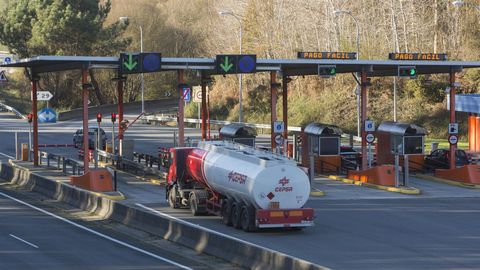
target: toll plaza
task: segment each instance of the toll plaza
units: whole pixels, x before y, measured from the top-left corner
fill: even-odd
[[[393,76],[401,71],[410,76],[413,67],[413,73],[427,72],[448,73],[452,77],[452,69],[458,71],[464,68],[480,67],[480,62],[438,62],[433,63],[413,60],[403,62],[391,61],[371,61],[316,59],[257,59],[256,72],[268,72],[272,80],[270,92],[275,94],[272,99],[271,106],[276,108],[277,104],[273,101],[281,88],[283,96],[288,90],[289,78],[306,75],[319,76],[319,74],[326,79],[341,73],[355,73],[360,72],[361,76],[359,81],[362,85],[362,112],[364,123],[362,130],[364,136],[362,142],[362,166],[358,172],[364,172],[371,169],[378,170],[390,165],[380,165],[370,164],[374,167],[369,169],[367,152],[369,144],[372,144],[379,135],[376,130],[370,131],[371,126],[368,118],[366,94],[369,85],[368,76]],[[367,232],[367,237],[358,238],[369,238],[376,231],[381,231],[383,237],[383,230],[378,228],[391,227],[391,224],[396,222],[398,217],[402,220],[412,220],[417,222],[406,223],[407,225],[403,227],[405,223],[392,224],[394,228],[401,226],[406,229],[406,234],[399,236],[395,241],[403,241],[402,236],[414,234],[421,235],[422,230],[417,229],[418,224],[424,224],[428,229],[431,223],[423,222],[418,222],[424,216],[419,215],[415,205],[407,209],[407,211],[401,210],[409,204],[401,204],[406,201],[403,194],[383,194],[373,193],[382,191],[366,189],[366,195],[350,192],[344,193],[343,201],[332,200],[320,198],[312,198],[308,200],[323,216],[321,221],[332,229],[335,236],[330,243],[341,243],[346,241],[338,241],[338,233],[348,231],[347,240]],[[319,248],[304,249],[313,243],[317,244],[326,242],[325,226],[317,226],[302,232],[290,232],[286,238],[284,232],[279,233],[275,232],[275,237],[271,237],[272,232],[249,234],[237,231],[230,227],[223,226],[221,219],[209,218],[195,217],[194,229],[201,227],[208,228],[212,231],[220,231],[232,239],[232,235],[242,240],[251,242],[258,246],[263,246],[267,248],[316,262],[321,263],[319,259]],[[121,187],[129,198],[121,203],[130,207],[128,211],[123,211],[129,215],[124,219],[140,224],[146,220],[150,221],[149,226],[158,232],[159,230],[165,236],[172,240],[183,239],[187,234],[175,226],[173,230],[180,232],[172,235],[173,220],[169,220],[168,225],[164,226],[164,215],[169,215],[182,220],[183,225],[191,218],[185,218],[186,210],[177,209],[169,210],[168,205],[165,201],[166,194],[163,188],[144,188],[146,185],[129,185],[128,182],[135,181],[135,177],[128,177]],[[203,78],[202,82],[207,85],[211,76],[219,75],[216,69],[216,59],[196,59],[162,58],[161,72],[177,72],[177,78],[181,78],[186,70],[192,69],[201,73]],[[112,62],[102,62],[103,59],[95,58],[100,61],[95,63],[93,59],[85,59],[76,69],[81,70],[91,68],[111,68],[116,71],[119,65],[119,57],[114,57]],[[449,192],[438,196],[443,199],[431,201],[440,201],[440,206],[434,210],[443,211],[448,211],[453,215],[459,212],[459,208],[444,208],[451,206],[443,202],[456,196],[458,189],[447,188]],[[276,121],[272,121],[273,130],[278,131],[277,126],[283,127],[282,133],[276,133],[271,142],[272,147],[278,150],[276,135],[281,134],[287,139],[287,113],[283,113],[284,120],[283,124],[277,125],[281,117],[275,117]],[[382,212],[395,213],[389,217],[395,221],[386,224],[385,220],[377,219],[365,215],[366,211],[374,213]],[[336,223],[327,224],[328,220],[334,220],[335,216],[329,214],[337,208],[342,207],[335,215],[344,216],[348,212],[350,219],[342,224]],[[86,189],[98,188],[103,190],[104,186],[97,187],[90,183],[85,178],[77,178],[73,183]],[[347,242],[344,250],[329,246],[324,249],[327,257],[332,255],[331,251],[339,253],[352,250],[351,244]],[[203,237],[204,234],[198,234],[202,237],[193,243],[195,249],[199,244],[218,245],[218,241]],[[204,113],[202,132],[203,139],[208,139],[208,113],[206,105]],[[370,241],[361,243],[365,247],[375,246],[370,248],[367,253],[378,252],[378,241],[374,243]],[[398,254],[404,250],[388,250],[387,253],[392,254],[388,259],[393,263],[397,263]],[[183,86],[189,82],[178,80],[178,90],[180,95],[179,103],[184,103],[182,99]],[[474,194],[477,190],[462,191],[462,196],[478,196],[478,192]],[[233,242],[224,248],[236,247],[229,255],[240,251]],[[361,202],[352,201],[352,195],[369,200]],[[224,58],[222,64],[227,70],[231,63]],[[118,118],[123,112],[122,104],[118,104]],[[31,65],[40,58],[33,58],[27,61],[27,65]],[[402,258],[408,258],[412,256],[411,250],[407,251]],[[438,238],[434,237],[431,246],[436,247],[438,243]],[[82,85],[81,91],[89,88],[88,80],[84,80],[87,85]],[[399,67],[399,63],[408,67],[406,73]],[[88,106],[85,106],[84,116],[88,121]],[[415,238],[412,242],[405,241],[402,247],[412,243],[418,243]],[[179,127],[183,125],[183,117],[178,117]],[[68,64],[59,62],[51,64],[50,68],[54,69],[57,64]],[[384,198],[396,198],[400,200],[389,202]],[[45,63],[38,63],[41,68],[46,71]],[[454,223],[450,232],[456,232],[457,228]],[[118,80],[126,80],[125,75],[118,76]],[[468,220],[463,219],[457,224],[466,224]],[[262,255],[265,253],[253,252],[252,256]],[[374,201],[371,196],[377,196],[382,199]],[[355,224],[351,223],[351,212],[354,216]],[[113,211],[126,208],[122,207],[113,207]],[[361,208],[360,212],[352,211],[352,208]],[[76,57],[72,57],[69,61],[75,62]],[[428,191],[433,193],[438,186]],[[356,188],[355,184],[345,188]],[[132,62],[127,59],[127,64],[131,66]],[[242,253],[241,259],[248,257]],[[43,74],[37,70],[37,76]],[[369,222],[362,222],[363,217]],[[362,253],[360,260],[365,260]],[[362,228],[361,223],[367,223]],[[453,237],[462,237],[460,234]],[[181,127],[178,132],[183,132]],[[435,216],[438,211],[433,211]],[[436,220],[434,215],[431,220]],[[287,110],[286,104],[283,109]],[[58,70],[62,68],[57,65]],[[295,233],[293,237],[289,234]],[[287,238],[293,239],[289,242]],[[437,250],[433,252],[438,255]],[[118,87],[119,82],[115,81]],[[430,194],[424,196],[434,196]],[[388,152],[391,149],[389,145]],[[328,197],[332,195],[327,193]],[[179,111],[179,115],[183,112]],[[463,254],[465,252],[457,252]],[[423,256],[420,260],[424,260]]]
[[[178,132],[179,146],[184,146],[184,114],[183,87],[186,83],[184,77],[184,71],[197,71],[201,77],[202,101],[201,109],[202,123],[201,127],[203,140],[209,139],[207,118],[208,116],[206,88],[211,81],[211,76],[244,73],[266,72],[270,73],[271,118],[271,131],[277,130],[275,125],[280,119],[277,115],[277,97],[280,91],[283,98],[282,109],[282,123],[283,131],[279,133],[271,132],[271,149],[277,149],[281,143],[285,154],[289,148],[288,135],[288,85],[292,77],[299,76],[319,76],[326,79],[344,73],[354,74],[360,87],[361,107],[361,162],[360,171],[369,169],[367,149],[373,134],[367,131],[366,124],[368,120],[367,90],[370,85],[369,77],[386,76],[397,76],[414,78],[418,75],[425,74],[449,74],[450,91],[449,96],[451,101],[450,112],[450,124],[456,123],[455,110],[455,99],[456,89],[459,85],[456,81],[455,74],[469,68],[480,68],[480,62],[446,61],[446,57],[429,54],[390,54],[390,60],[356,60],[354,53],[315,52],[299,53],[299,59],[259,59],[254,55],[219,55],[215,58],[165,58],[159,53],[124,53],[117,57],[63,56],[40,56],[3,65],[3,67],[17,67],[26,68],[29,78],[32,83],[32,111],[37,112],[37,101],[36,97],[38,82],[42,73],[69,70],[81,70],[83,105],[83,129],[88,131],[88,97],[91,86],[88,80],[88,69],[111,69],[117,71],[118,76],[114,79],[117,85],[118,103],[118,121],[123,124],[123,87],[128,74],[151,72],[176,72],[179,92],[178,115]],[[34,165],[38,165],[38,121],[37,116],[34,112],[33,123],[33,141]],[[455,174],[455,157],[456,141],[452,139],[450,145],[450,173]],[[119,125],[118,132],[118,138],[122,141],[124,130],[129,126]],[[87,153],[88,141],[84,135],[84,149]],[[84,163],[88,165],[88,157],[84,154]],[[88,172],[89,168],[85,165],[84,172]],[[447,177],[442,170],[442,175]]]

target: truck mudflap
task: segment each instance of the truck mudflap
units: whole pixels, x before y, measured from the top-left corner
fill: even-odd
[[[256,224],[258,228],[269,228],[292,227],[308,227],[314,225],[314,210],[311,208],[302,208],[298,209],[261,209],[257,210],[256,215]]]

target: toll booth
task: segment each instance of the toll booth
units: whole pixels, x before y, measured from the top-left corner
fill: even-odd
[[[311,123],[304,128],[304,138],[306,139],[307,143],[306,147],[308,155],[314,159],[315,171],[321,173],[333,173],[340,174],[341,165],[340,148],[341,142],[340,142],[342,131],[339,127],[333,125],[329,125],[318,123]]]
[[[242,124],[233,123],[225,126],[220,129],[219,135],[221,140],[231,141],[253,147],[255,147],[255,141],[257,134],[255,129],[251,127],[246,126]]]
[[[422,170],[424,163],[424,138],[427,133],[427,129],[413,124],[387,121],[380,124],[377,130],[377,165],[394,164],[395,162],[395,155],[400,156],[400,166],[404,166],[404,159],[407,154],[408,156],[408,168],[411,170]]]

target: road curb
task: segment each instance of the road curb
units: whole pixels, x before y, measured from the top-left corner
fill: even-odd
[[[104,193],[85,190],[58,180],[56,180],[46,179],[50,181],[54,181],[58,184],[61,185],[65,185],[76,189],[83,190],[89,193],[96,195],[96,196],[104,198],[115,201],[120,201],[125,199],[126,198],[124,194],[122,192],[118,191],[110,192],[115,194],[108,194]],[[22,170],[27,172],[36,176],[34,170],[33,172],[29,169],[22,166],[14,163],[10,160],[9,161],[9,165],[20,170]],[[39,176],[37,177],[41,177],[43,176]]]
[[[101,216],[166,239],[186,246],[200,252],[215,256],[250,269],[281,269],[322,270],[328,268],[279,252],[238,239],[177,219],[164,217],[146,210],[138,208],[121,201],[115,201],[104,197],[100,197],[96,194],[88,191],[37,175],[19,166],[11,165],[0,161],[0,176],[10,182],[33,191]]]
[[[422,174],[415,174],[415,176],[422,179],[450,185],[457,186],[465,188],[474,189],[480,189],[480,185],[477,185],[468,183],[464,183],[446,179],[428,175]]]
[[[384,186],[368,183],[363,182],[332,175],[325,177],[332,180],[341,181],[345,183],[358,185],[359,186],[363,186],[376,189],[390,192],[394,192],[409,195],[419,195],[421,194],[421,190],[413,187],[396,187]]]
[[[312,187],[310,192],[310,196],[316,197],[320,197],[325,196],[325,192],[319,189],[315,188]]]

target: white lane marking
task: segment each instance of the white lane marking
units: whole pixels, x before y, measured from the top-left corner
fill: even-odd
[[[11,235],[11,237],[16,239],[20,241],[33,247],[38,249],[39,248],[38,246],[31,243],[23,239],[12,234],[9,234],[10,237]]]
[[[36,210],[60,220],[72,225],[78,228],[82,229],[98,236],[116,243],[149,256],[168,263],[176,266],[182,269],[194,270],[193,269],[168,259],[139,248],[106,235],[86,227],[64,218],[56,215],[47,211],[20,200],[10,196],[4,193],[0,192],[0,195]]]
[[[9,155],[2,152],[0,152],[0,155],[2,155],[6,157],[11,159],[15,159],[15,157]]]
[[[191,223],[168,214],[163,213],[152,208],[151,208],[139,203],[136,203],[135,205],[167,218],[171,220],[174,220],[185,225],[189,225],[208,232],[214,234],[231,239],[232,240],[236,241],[266,250],[270,252],[272,252],[277,253],[289,258],[296,259],[301,261],[305,261],[305,260],[271,249],[246,241],[242,239],[238,238],[212,230],[197,224]],[[325,269],[329,269],[329,268],[322,266]]]

